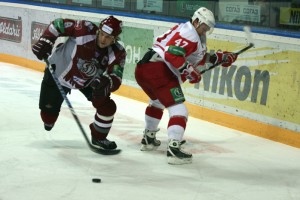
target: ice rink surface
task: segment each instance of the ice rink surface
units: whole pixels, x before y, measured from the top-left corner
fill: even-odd
[[[162,144],[158,150],[153,152],[143,152],[139,151],[144,123],[144,111],[146,104],[116,95],[111,95],[118,107],[113,126],[108,138],[115,141],[123,151],[119,155],[109,156],[99,155],[89,150],[81,133],[68,108],[64,102],[58,121],[50,133],[45,131],[39,115],[38,105],[40,84],[43,73],[5,63],[0,63],[0,183],[0,200],[89,200],[93,199],[104,200],[260,200],[300,200],[300,149],[295,148],[190,117],[188,123],[185,138],[187,142],[185,150],[193,153],[193,164],[176,166],[167,164],[166,154],[167,136],[166,130],[168,115],[167,110],[160,125],[161,130],[156,137],[162,140]],[[93,120],[95,110],[89,102],[77,91],[73,90],[69,98],[86,131],[90,137],[88,126]],[[93,183],[92,178],[101,178],[103,183]]]

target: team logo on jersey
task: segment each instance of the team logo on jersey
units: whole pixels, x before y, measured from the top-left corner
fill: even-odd
[[[170,89],[170,91],[171,93],[175,102],[177,103],[179,102],[183,102],[185,100],[182,90],[180,86],[177,87],[173,88]]]
[[[94,77],[96,75],[99,64],[97,60],[95,59],[90,60],[92,61],[87,60],[79,59],[78,58],[77,67],[83,76],[89,78]]]

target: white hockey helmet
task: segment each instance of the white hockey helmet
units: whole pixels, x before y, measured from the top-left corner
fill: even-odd
[[[210,27],[210,30],[207,32],[210,34],[212,33],[215,25],[215,19],[213,13],[211,11],[204,7],[200,7],[199,9],[195,11],[192,17],[192,22],[197,19],[199,20],[198,25],[199,26],[203,23],[204,23]]]

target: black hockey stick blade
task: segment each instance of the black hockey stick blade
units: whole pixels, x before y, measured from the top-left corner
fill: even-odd
[[[49,63],[48,60],[45,60],[45,61],[48,66],[50,72],[60,92],[73,116],[84,138],[91,151],[92,151],[99,154],[106,155],[115,155],[121,152],[121,150],[120,149],[108,150],[99,148],[96,146],[95,146],[90,142],[88,137],[74,109],[65,92],[57,77],[56,76],[55,72],[52,67]]]
[[[89,148],[92,150],[90,151],[94,151],[96,153],[103,155],[116,155],[120,153],[121,153],[122,150],[120,149],[115,149],[109,150],[98,148],[94,146],[93,146]]]
[[[83,136],[90,150],[98,154],[105,155],[116,155],[120,153],[121,153],[121,149],[114,149],[108,150],[110,149],[104,149],[94,145],[90,142],[82,126],[78,124],[78,125],[80,129],[83,134]],[[76,121],[77,123],[77,120]]]

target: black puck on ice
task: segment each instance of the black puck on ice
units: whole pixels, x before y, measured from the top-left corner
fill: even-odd
[[[99,178],[94,178],[93,177],[92,182],[97,183],[101,183],[101,179]]]

